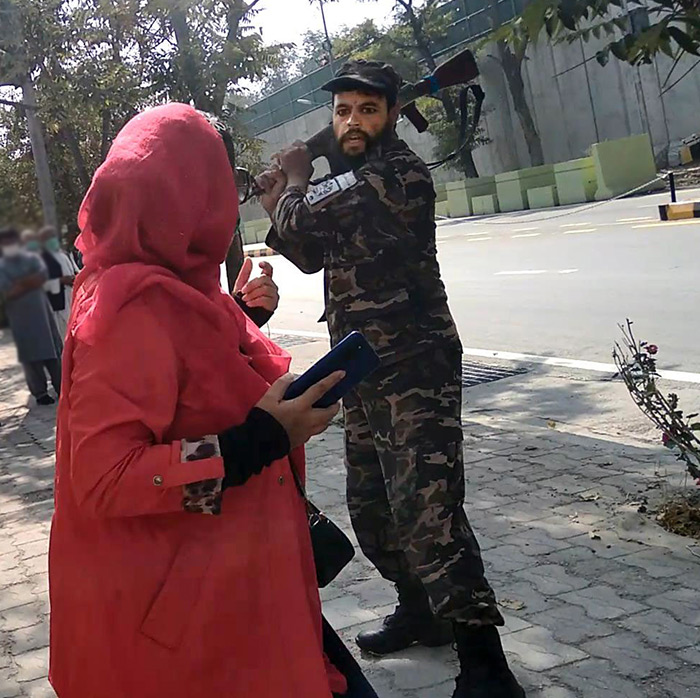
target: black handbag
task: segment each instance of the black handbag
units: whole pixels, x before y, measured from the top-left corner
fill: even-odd
[[[334,523],[308,499],[304,488],[294,465],[290,463],[292,473],[298,490],[306,505],[310,534],[317,577],[318,588],[323,588],[332,582],[354,557],[355,551],[353,544],[338,526]]]

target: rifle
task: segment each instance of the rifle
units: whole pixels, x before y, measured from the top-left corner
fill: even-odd
[[[478,77],[479,71],[471,50],[465,49],[443,63],[430,75],[415,83],[405,83],[399,90],[398,101],[401,106],[401,113],[414,124],[420,134],[428,128],[428,123],[418,110],[414,102],[421,97],[433,95],[444,89],[468,83]],[[314,161],[322,157],[327,159],[332,174],[336,175],[351,169],[337,143],[332,125],[329,125],[305,142]],[[236,175],[240,202],[245,203],[255,196],[261,195],[262,191],[250,173],[238,167]]]

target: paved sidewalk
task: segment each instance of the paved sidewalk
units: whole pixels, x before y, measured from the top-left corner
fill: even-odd
[[[503,641],[530,698],[696,698],[700,693],[700,550],[689,540],[667,534],[638,509],[681,481],[680,468],[666,450],[639,442],[626,444],[584,434],[575,434],[483,416],[465,424],[469,515],[482,543],[489,575],[498,592],[508,622]],[[46,557],[50,517],[54,410],[26,409],[27,397],[20,374],[13,364],[13,348],[0,338],[0,539],[0,698],[54,696],[47,684],[47,602]],[[452,651],[416,648],[383,660],[360,659],[382,698],[446,698],[451,695],[456,667]],[[334,585],[323,592],[327,617],[350,644],[359,629],[371,626],[394,607],[394,592],[359,554]],[[335,425],[309,446],[310,490],[313,499],[349,530],[344,500],[343,447],[341,426]]]

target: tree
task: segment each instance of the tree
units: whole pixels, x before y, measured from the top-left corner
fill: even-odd
[[[444,12],[440,6],[438,0],[426,0],[420,8],[416,7],[413,0],[396,0],[394,11],[398,24],[396,33],[389,32],[388,40],[398,49],[408,51],[432,73],[438,66],[432,47],[435,39],[444,35],[452,18]],[[437,97],[441,104],[445,119],[449,125],[448,129],[438,127],[437,133],[442,133],[443,143],[445,135],[450,138],[459,132],[461,118],[454,92],[446,90],[440,93]],[[464,148],[459,154],[459,162],[466,177],[478,177],[478,172],[473,157],[471,148]]]
[[[43,126],[37,113],[35,85],[30,62],[24,45],[25,31],[20,10],[12,0],[0,0],[0,68],[7,77],[5,83],[22,90],[22,100],[21,107],[26,115],[26,126],[35,167],[36,183],[41,201],[45,222],[55,226],[58,221],[56,213],[56,201],[47,152]],[[55,3],[48,3],[47,11],[55,10]]]
[[[532,167],[544,164],[544,157],[541,139],[536,127],[526,96],[522,70],[527,51],[531,43],[527,35],[517,35],[513,34],[509,42],[501,38],[496,38],[494,44],[497,55],[493,57],[498,63],[503,71],[528,150]],[[493,0],[489,1],[489,19],[492,29],[496,29],[500,24],[497,11],[497,3]],[[491,43],[491,37],[488,37],[480,46]]]
[[[12,5],[17,12],[20,31],[7,32],[0,15],[0,85],[19,85],[18,75],[31,74],[37,93],[38,112],[44,124],[61,221],[72,221],[96,167],[103,159],[115,134],[127,120],[144,107],[168,100],[183,100],[237,124],[236,94],[240,79],[263,79],[278,62],[281,48],[264,46],[253,24],[258,0],[37,0],[0,0],[0,11]],[[10,169],[17,163],[18,175],[13,179],[12,203],[3,201],[4,210],[33,219],[35,209],[26,204],[35,197],[36,184],[22,176],[31,157],[25,121],[22,112],[1,110],[0,115],[0,168]],[[238,128],[237,150],[241,161],[255,168],[260,162],[260,145]],[[16,56],[22,56],[21,71]]]
[[[386,61],[392,64],[405,80],[412,82],[435,70],[439,64],[432,49],[437,38],[444,36],[452,18],[443,11],[438,0],[426,0],[420,8],[411,0],[395,0],[393,25],[385,30],[379,30],[373,22],[367,22],[333,39],[335,56],[348,56]],[[430,113],[431,131],[437,139],[439,154],[445,155],[453,151],[457,145],[461,119],[456,92],[445,89],[434,98],[420,101],[420,108]],[[478,173],[470,148],[465,148],[459,155],[459,166],[466,177],[477,177]],[[485,142],[482,135],[478,134],[471,147]]]
[[[668,81],[682,57],[687,54],[700,57],[700,2],[696,0],[534,0],[525,9],[521,16],[495,32],[494,37],[512,45],[524,40],[536,41],[543,31],[555,42],[572,42],[580,38],[584,41],[605,39],[606,43],[596,53],[595,58],[603,66],[609,61],[610,56],[633,65],[650,64],[658,53],[663,53],[675,60]],[[700,58],[675,83],[679,81],[700,63]]]

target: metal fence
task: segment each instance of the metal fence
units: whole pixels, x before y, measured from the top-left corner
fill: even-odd
[[[310,73],[254,104],[241,114],[241,118],[253,135],[257,135],[288,122],[318,108],[329,101],[327,93],[319,89],[332,78],[331,66],[325,66]],[[491,27],[491,11],[492,0],[449,0],[439,9],[451,18],[451,23],[443,39],[433,44],[434,55],[439,56],[457,47],[487,34]],[[524,8],[531,0],[497,0],[495,10],[497,23],[504,24],[522,12]]]

